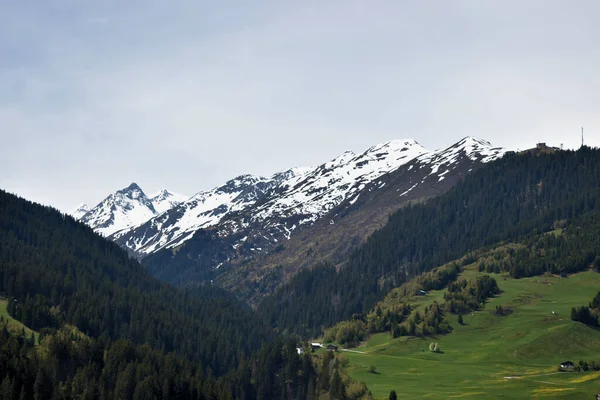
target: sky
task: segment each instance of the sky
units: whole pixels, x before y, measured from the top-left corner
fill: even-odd
[[[596,0],[435,0],[305,0],[301,1],[95,0],[0,0],[0,188],[68,212],[82,201],[94,205],[113,192],[136,181],[148,194],[164,188],[187,195],[215,187],[238,175],[247,173],[266,176],[291,167],[321,164],[349,149],[358,153],[386,140],[412,138],[431,150],[446,147],[469,135],[482,138],[496,145],[516,150],[532,147],[539,141],[568,148],[579,148],[582,125],[587,145],[600,146],[600,23],[600,3]]]

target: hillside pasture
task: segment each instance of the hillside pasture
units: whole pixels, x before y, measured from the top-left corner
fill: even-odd
[[[489,300],[482,310],[463,315],[464,325],[458,324],[456,315],[447,315],[454,330],[451,334],[423,338],[403,337],[392,339],[388,333],[377,334],[352,352],[344,352],[342,356],[349,360],[348,373],[355,379],[365,383],[377,399],[386,398],[393,388],[400,398],[467,398],[506,399],[553,398],[588,399],[600,391],[600,372],[558,372],[558,365],[564,361],[600,361],[600,331],[570,320],[571,307],[587,304],[600,289],[600,274],[588,271],[564,278],[548,276],[515,279],[502,275],[491,274],[497,281],[503,293]],[[440,301],[444,291],[433,291],[419,299],[419,308],[436,299]],[[511,310],[507,315],[499,316],[492,313],[498,305]],[[429,344],[434,341],[440,343],[441,353],[429,352]],[[472,269],[467,269],[462,276],[471,278],[481,274]],[[368,372],[372,365],[376,367],[376,373]]]

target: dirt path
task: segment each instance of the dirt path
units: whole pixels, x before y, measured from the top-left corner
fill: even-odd
[[[346,349],[341,349],[341,351],[348,352],[356,353],[361,354],[366,354],[366,352],[354,350]]]

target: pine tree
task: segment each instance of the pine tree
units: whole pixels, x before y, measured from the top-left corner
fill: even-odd
[[[26,392],[24,384],[23,386],[22,384],[19,396],[19,400],[25,400],[26,398]]]
[[[8,375],[4,377],[4,378],[0,384],[0,399],[3,400],[12,400],[13,398],[12,386],[11,381]]]

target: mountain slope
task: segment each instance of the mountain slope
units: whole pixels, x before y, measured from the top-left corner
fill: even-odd
[[[61,392],[60,398],[171,398],[188,399],[213,398],[280,398],[283,392],[295,398],[295,393],[306,393],[309,378],[316,384],[316,375],[309,359],[300,360],[294,342],[280,338],[256,319],[251,311],[223,291],[209,286],[186,292],[181,291],[150,276],[146,269],[115,244],[97,235],[88,227],[53,209],[29,202],[0,190],[0,292],[7,301],[7,311],[14,318],[40,333],[41,348],[35,349],[30,338],[6,333],[4,321],[0,321],[0,374],[3,380],[2,395],[24,393],[26,399],[54,398],[52,394]],[[5,382],[17,382],[16,391],[7,386]],[[268,372],[253,374],[254,370]]]
[[[427,151],[414,140],[397,140],[374,146],[358,155],[348,151],[329,162],[316,167],[298,168],[278,173],[268,178],[245,175],[238,177],[215,189],[197,194],[184,203],[136,228],[116,234],[111,238],[140,257],[165,249],[175,248],[191,238],[200,229],[215,228],[220,238],[235,237],[235,242],[230,243],[234,250],[238,248],[247,256],[259,253],[281,240],[288,239],[295,230],[309,226],[347,198],[354,195],[375,179]]]
[[[144,192],[135,182],[130,185],[110,195],[97,205],[91,209],[86,205],[82,205],[75,211],[71,213],[76,219],[86,224],[105,237],[128,228],[142,224],[154,216],[170,209],[188,198],[188,197],[171,193],[167,190],[163,190],[149,197]]]
[[[164,189],[154,195],[150,195],[150,200],[157,214],[159,214],[172,208],[183,202],[189,198],[186,196],[173,193],[165,189]]]
[[[131,185],[110,195],[95,207],[83,216],[80,221],[90,226],[97,232],[104,236],[108,236],[117,231],[128,227],[140,224],[149,219],[157,213],[151,201],[137,184],[133,183]]]
[[[179,204],[167,212],[157,216],[138,226],[128,231],[121,231],[110,238],[124,247],[137,254],[149,254],[165,247],[175,247],[189,239],[200,229],[213,226],[220,222],[225,216],[241,211],[253,205],[264,197],[285,178],[292,179],[296,176],[293,171],[285,176],[277,174],[269,179],[250,175],[243,175],[229,181],[224,185],[206,192],[197,193],[186,201]]]
[[[255,304],[264,294],[271,293],[291,276],[303,268],[325,261],[339,263],[346,259],[350,252],[369,235],[385,223],[389,215],[408,202],[425,199],[443,193],[472,171],[503,154],[505,149],[494,148],[487,142],[468,137],[445,149],[421,153],[417,157],[401,159],[402,165],[390,172],[369,177],[359,181],[351,177],[350,182],[357,182],[345,191],[345,199],[329,209],[309,225],[300,226],[299,222],[313,214],[302,214],[299,208],[266,213],[270,216],[265,220],[255,217],[265,210],[273,210],[280,203],[294,204],[289,199],[295,196],[302,198],[308,185],[320,178],[322,190],[316,195],[336,193],[336,183],[330,176],[339,177],[342,187],[349,174],[362,173],[360,166],[381,171],[373,166],[376,162],[361,164],[375,153],[380,155],[388,148],[403,149],[407,142],[399,142],[373,147],[364,155],[358,156],[350,166],[346,163],[341,171],[332,170],[327,164],[318,168],[308,177],[301,180],[294,189],[285,193],[288,197],[276,197],[252,209],[252,215],[241,221],[250,221],[247,228],[231,235],[221,235],[221,226],[206,230],[179,247],[175,253],[159,252],[144,259],[153,274],[176,284],[182,284],[216,278],[219,284],[233,291],[245,300]],[[216,274],[212,268],[221,265]],[[309,203],[300,207],[310,208]],[[331,188],[325,183],[332,181]]]
[[[397,169],[381,176],[365,186],[336,207],[326,216],[310,227],[293,236],[276,251],[258,259],[257,262],[238,268],[233,268],[218,277],[219,283],[253,302],[262,291],[269,292],[279,283],[268,280],[283,280],[303,268],[327,261],[338,264],[344,261],[355,247],[361,243],[373,232],[385,224],[388,216],[409,202],[420,201],[442,194],[471,172],[481,167],[486,163],[501,157],[506,151],[501,148],[495,148],[488,142],[470,136],[445,149],[425,153],[411,160]]]
[[[83,203],[79,205],[74,209],[68,213],[69,215],[73,216],[76,220],[80,220],[83,216],[91,210],[91,208],[88,204],[84,203]]]
[[[535,156],[528,152],[522,155],[510,154],[470,174],[446,193],[423,203],[412,204],[402,208],[392,215],[385,226],[373,233],[365,243],[352,253],[345,264],[326,279],[321,279],[322,268],[305,269],[259,306],[262,314],[279,329],[317,334],[321,328],[357,313],[366,312],[389,290],[410,278],[480,247],[506,240],[516,240],[522,236],[551,230],[554,225],[594,209],[600,202],[600,150],[583,148],[578,151],[563,151]]]
[[[393,388],[407,398],[450,397],[530,399],[537,397],[591,399],[597,391],[598,371],[557,373],[558,365],[568,359],[577,365],[579,360],[598,363],[600,359],[600,337],[597,331],[580,323],[568,320],[571,307],[586,303],[599,289],[600,275],[589,270],[564,278],[550,276],[516,279],[494,275],[502,292],[486,302],[484,310],[462,315],[460,324],[457,316],[447,312],[446,317],[453,328],[452,333],[433,337],[402,336],[395,339],[389,332],[375,334],[353,351],[344,353],[348,361],[348,372],[353,378],[365,382],[376,398],[386,398]],[[426,296],[396,297],[396,304],[403,299],[421,313],[436,300],[441,305],[446,289],[427,292]],[[428,348],[432,341],[439,343],[441,353],[431,353]],[[462,274],[472,278],[484,275],[468,269]],[[505,315],[495,314],[497,307],[511,310]],[[369,364],[375,366],[378,374],[368,373]],[[426,372],[422,374],[406,373],[413,370]],[[400,383],[398,375],[404,376]],[[432,376],[437,377],[432,384]]]

